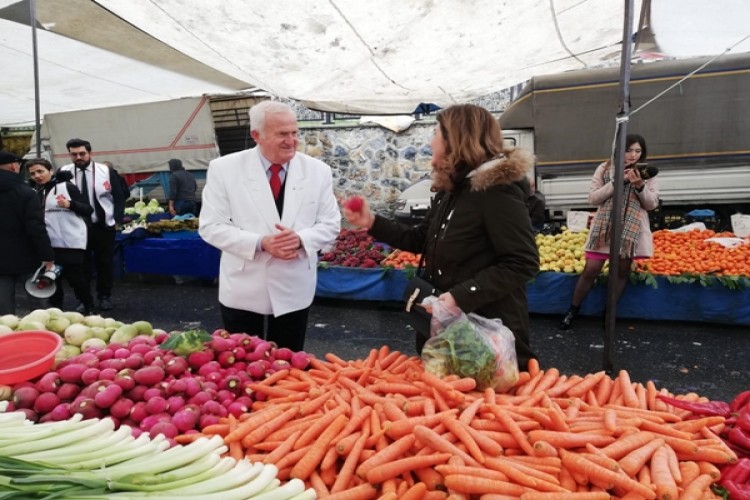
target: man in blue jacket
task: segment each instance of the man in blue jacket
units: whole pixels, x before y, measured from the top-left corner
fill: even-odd
[[[0,233],[3,237],[3,242],[0,246],[0,315],[15,314],[15,291],[17,281],[24,279],[38,268],[43,261],[50,270],[54,265],[54,254],[47,232],[41,203],[35,191],[25,183],[19,174],[22,159],[11,153],[0,150],[0,226]]]

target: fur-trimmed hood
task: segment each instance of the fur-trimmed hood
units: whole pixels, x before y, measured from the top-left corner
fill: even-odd
[[[496,185],[507,185],[517,182],[525,177],[529,171],[533,170],[534,161],[534,157],[532,153],[527,150],[519,148],[506,150],[504,157],[491,160],[481,165],[468,174],[468,178],[470,179],[472,191],[484,191]]]
[[[527,150],[519,148],[505,149],[503,156],[489,160],[473,170],[467,175],[472,191],[483,191],[497,185],[508,185],[520,181],[534,168],[534,155]],[[453,171],[435,169],[432,174],[433,182],[433,190],[454,191]]]

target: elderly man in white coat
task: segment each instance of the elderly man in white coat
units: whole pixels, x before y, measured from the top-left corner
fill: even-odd
[[[309,312],[315,293],[317,274],[318,251],[335,240],[340,231],[341,217],[337,201],[334,195],[331,168],[323,162],[298,152],[298,127],[295,113],[288,105],[275,101],[265,101],[249,109],[251,135],[257,144],[255,148],[227,155],[210,162],[202,200],[199,234],[208,243],[222,251],[219,281],[219,298],[224,328],[230,332],[243,332],[260,336],[296,351],[303,350]]]

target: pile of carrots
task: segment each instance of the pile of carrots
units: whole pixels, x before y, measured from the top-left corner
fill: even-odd
[[[700,231],[696,230],[685,232],[675,232],[667,230],[660,230],[653,233],[654,247],[654,257],[637,262],[638,270],[649,272],[656,275],[678,275],[683,274],[696,275],[739,276],[750,277],[750,243],[731,248],[727,248],[716,242],[706,241],[711,238],[734,238],[734,234],[730,232],[719,233],[709,230]]]
[[[318,497],[335,500],[396,499],[500,500],[646,498],[667,500],[717,498],[709,488],[720,476],[718,466],[738,459],[717,435],[724,427],[724,417],[697,417],[688,411],[675,409],[658,399],[657,394],[672,396],[667,390],[632,382],[626,370],[613,379],[604,372],[566,376],[553,367],[543,371],[534,359],[509,393],[476,390],[475,381],[451,376],[441,379],[424,371],[421,360],[383,347],[362,360],[345,361],[332,354],[312,360],[310,370],[282,370],[252,387],[265,401],[256,401],[251,413],[203,428],[202,432],[178,437],[178,442],[188,442],[205,435],[222,435],[234,458],[275,464],[280,470],[280,479],[301,478],[317,491]],[[697,394],[675,396],[692,401],[702,400]]]
[[[414,268],[418,267],[421,256],[421,254],[417,254],[403,250],[395,249],[382,261],[380,263],[380,267],[391,267],[395,269],[401,269]]]

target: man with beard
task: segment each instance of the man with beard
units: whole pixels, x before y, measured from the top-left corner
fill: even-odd
[[[91,145],[88,141],[76,138],[68,141],[66,145],[73,163],[61,167],[60,171],[70,171],[73,176],[72,182],[77,186],[86,200],[94,210],[87,222],[88,230],[86,259],[85,266],[90,278],[91,269],[95,267],[96,277],[96,289],[99,302],[98,307],[102,311],[112,310],[111,294],[113,283],[113,267],[115,248],[115,197],[113,190],[110,168],[103,163],[96,163],[91,156]],[[77,309],[83,310],[85,306],[81,303]]]

